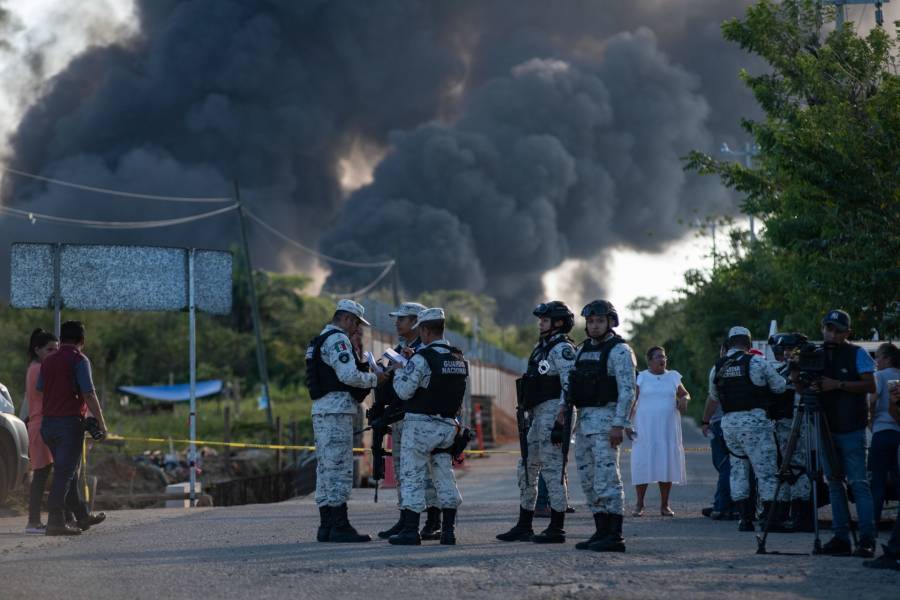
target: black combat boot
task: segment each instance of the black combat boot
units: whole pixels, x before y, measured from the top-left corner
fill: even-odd
[[[814,532],[814,514],[812,510],[810,499],[802,500],[795,499],[791,501],[791,510],[794,527],[794,532],[805,532],[809,533]]]
[[[863,561],[863,566],[867,568],[878,569],[885,569],[897,571],[900,571],[900,553],[895,553],[887,546],[883,546],[883,554],[874,560],[870,561]]]
[[[594,534],[587,540],[580,542],[575,545],[576,549],[583,550],[589,549],[590,545],[603,539],[609,534],[609,521],[607,513],[594,513],[593,516],[596,530]]]
[[[386,539],[401,532],[403,528],[403,515],[402,510],[397,522],[393,526],[386,530],[377,533],[377,536],[382,539]]]
[[[765,528],[768,522],[770,512],[774,512],[773,518],[768,532],[791,532],[792,529],[785,521],[789,504],[785,502],[763,502],[763,510],[760,519],[760,524],[761,528]]]
[[[456,545],[455,528],[455,522],[457,511],[457,509],[443,509],[443,528],[440,537],[440,544],[445,545]]]
[[[590,545],[588,549],[597,552],[625,552],[625,541],[622,532],[623,516],[615,514],[607,514],[606,518],[608,521],[608,534],[600,540]]]
[[[348,518],[348,508],[346,503],[339,506],[331,508],[332,524],[328,541],[339,543],[354,543],[371,541],[370,535],[359,534],[351,525]]]
[[[514,541],[531,541],[534,534],[532,523],[533,525],[534,512],[520,507],[519,519],[517,523],[513,528],[506,532],[495,536],[498,540],[511,542]]]
[[[328,505],[319,507],[320,519],[320,524],[317,533],[317,542],[328,542],[330,535],[333,522],[331,509]]]
[[[420,513],[407,509],[403,509],[402,514],[403,524],[403,528],[400,533],[392,536],[388,539],[389,543],[393,545],[421,545],[421,540],[419,532]]]
[[[420,533],[421,540],[437,540],[441,539],[441,509],[436,507],[428,507],[426,510],[426,521]]]
[[[532,541],[535,543],[545,544],[550,543],[566,543],[564,526],[565,512],[558,512],[551,509],[550,526],[539,534],[533,536]]]
[[[744,532],[754,532],[755,530],[754,524],[755,510],[754,505],[750,499],[745,499],[736,502],[740,513],[739,527],[739,531]]]

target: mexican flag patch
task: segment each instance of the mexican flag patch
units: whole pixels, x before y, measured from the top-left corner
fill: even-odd
[[[349,350],[347,345],[344,341],[340,341],[336,343],[334,347],[337,352],[343,352]]]

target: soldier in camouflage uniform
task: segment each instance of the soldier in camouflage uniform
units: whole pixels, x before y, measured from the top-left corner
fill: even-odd
[[[351,300],[339,300],[332,320],[308,346],[306,354],[306,384],[313,400],[312,415],[317,457],[315,499],[320,512],[320,524],[316,539],[321,542],[363,542],[372,539],[367,535],[359,535],[348,521],[347,504],[352,488],[353,458],[353,419],[357,411],[357,404],[352,395],[353,390],[371,388],[384,379],[384,374],[364,373],[358,369],[349,337],[360,327],[369,323],[363,318],[365,308]]]
[[[760,356],[750,354],[751,342],[749,329],[737,326],[729,331],[729,349],[725,356],[719,359],[709,373],[709,402],[713,409],[720,403],[724,413],[721,424],[725,441],[731,453],[731,494],[741,513],[739,531],[754,531],[755,507],[750,499],[749,475],[744,457],[748,458],[758,481],[758,493],[766,513],[773,508],[775,490],[777,483],[777,452],[773,421],[769,420],[766,410],[770,404],[772,395],[785,392],[786,381],[775,369],[773,365]],[[774,531],[784,530],[782,524],[776,524]]]
[[[399,339],[399,343],[394,347],[394,351],[404,355],[408,360],[413,354],[421,345],[415,326],[419,313],[427,307],[415,302],[405,302],[388,315],[394,319]],[[441,533],[441,511],[437,504],[436,490],[430,477],[426,472],[425,490],[427,509],[427,520],[420,534],[423,540],[439,540]],[[401,456],[402,452],[403,419],[391,425],[392,444],[391,449],[398,501],[398,509],[402,510]],[[393,371],[387,382],[376,391],[377,398],[383,394],[390,397],[389,402],[400,402],[393,390]],[[379,538],[386,539],[399,533],[403,527],[402,512],[401,517],[391,528],[377,533]]]
[[[624,492],[619,465],[619,448],[623,440],[624,429],[631,426],[628,419],[635,397],[636,388],[635,357],[631,347],[612,329],[619,325],[619,316],[611,303],[604,300],[595,300],[584,307],[581,313],[586,319],[586,331],[589,338],[577,349],[574,369],[570,372],[567,388],[567,400],[578,409],[576,431],[576,460],[582,486],[595,522],[595,533],[587,540],[576,544],[576,549],[588,549],[600,552],[625,552],[625,545],[622,530],[624,511]],[[566,406],[562,402],[557,419],[559,423],[564,423]]]
[[[436,489],[437,502],[442,511],[443,526],[440,541],[444,545],[455,545],[455,522],[457,509],[462,500],[453,475],[451,454],[439,451],[451,447],[459,431],[459,425],[455,418],[462,404],[467,383],[468,367],[459,350],[452,347],[443,339],[444,327],[444,311],[439,308],[429,308],[421,312],[416,326],[423,344],[394,381],[394,390],[405,404],[406,414],[404,421],[403,445],[401,457],[402,505],[403,530],[388,540],[395,545],[420,545],[421,541],[419,529],[420,514],[426,509],[425,478],[429,470]]]
[[[527,436],[527,460],[520,458],[518,466],[518,482],[520,493],[520,508],[518,521],[512,529],[495,537],[502,541],[533,541],[537,543],[565,543],[564,521],[568,502],[566,485],[563,479],[563,458],[561,448],[551,442],[551,435],[565,383],[574,364],[575,354],[574,342],[567,336],[574,324],[574,314],[560,300],[539,304],[532,313],[539,319],[540,338],[529,359],[527,372],[520,381],[522,396],[520,400],[530,415],[531,423]],[[549,493],[551,515],[550,526],[535,537],[532,526],[537,496],[538,481],[540,474],[544,477]]]
[[[807,427],[801,427],[799,436],[791,461],[791,475],[794,479],[783,485],[781,494],[777,501],[779,505],[778,522],[788,522],[793,531],[813,532],[813,516],[810,502],[811,490],[811,482],[806,470]],[[780,333],[770,337],[769,342],[776,360],[775,369],[786,381],[786,390],[781,394],[776,396],[771,416],[775,419],[775,431],[780,450],[781,461],[787,460],[785,455],[796,412],[797,393],[790,379],[790,366],[786,358],[790,352],[807,341],[806,337],[799,333],[787,334]]]

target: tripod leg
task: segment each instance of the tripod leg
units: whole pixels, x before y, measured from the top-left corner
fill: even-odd
[[[813,516],[814,541],[813,554],[821,554],[821,544],[818,515],[818,494],[817,483],[822,475],[822,470],[819,438],[818,433],[818,415],[806,411],[805,420],[807,439],[807,472],[811,478],[811,508]]]
[[[796,451],[801,430],[802,421],[797,413],[795,413],[786,447],[783,453],[782,460],[777,476],[777,483],[772,503],[770,504],[765,525],[761,536],[757,536],[758,544],[757,554],[762,554],[766,553],[765,546],[766,540],[776,517],[776,507],[775,502],[778,498],[781,490],[787,480],[791,474],[791,461]],[[777,449],[778,444],[777,435],[775,441]]]

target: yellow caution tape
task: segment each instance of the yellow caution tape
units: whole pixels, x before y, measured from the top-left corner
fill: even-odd
[[[194,445],[214,446],[249,449],[290,450],[303,450],[314,451],[316,446],[310,445],[266,444],[256,443],[230,442],[203,440],[193,440]],[[105,439],[110,440],[133,441],[141,442],[191,444],[191,440],[187,439],[164,438],[158,437],[133,437],[110,434]],[[470,455],[519,455],[519,450],[465,450],[464,453]],[[710,447],[692,447],[684,448],[684,452],[710,452]],[[353,448],[354,453],[372,453],[369,448]],[[631,448],[625,448],[622,450],[629,452]]]

